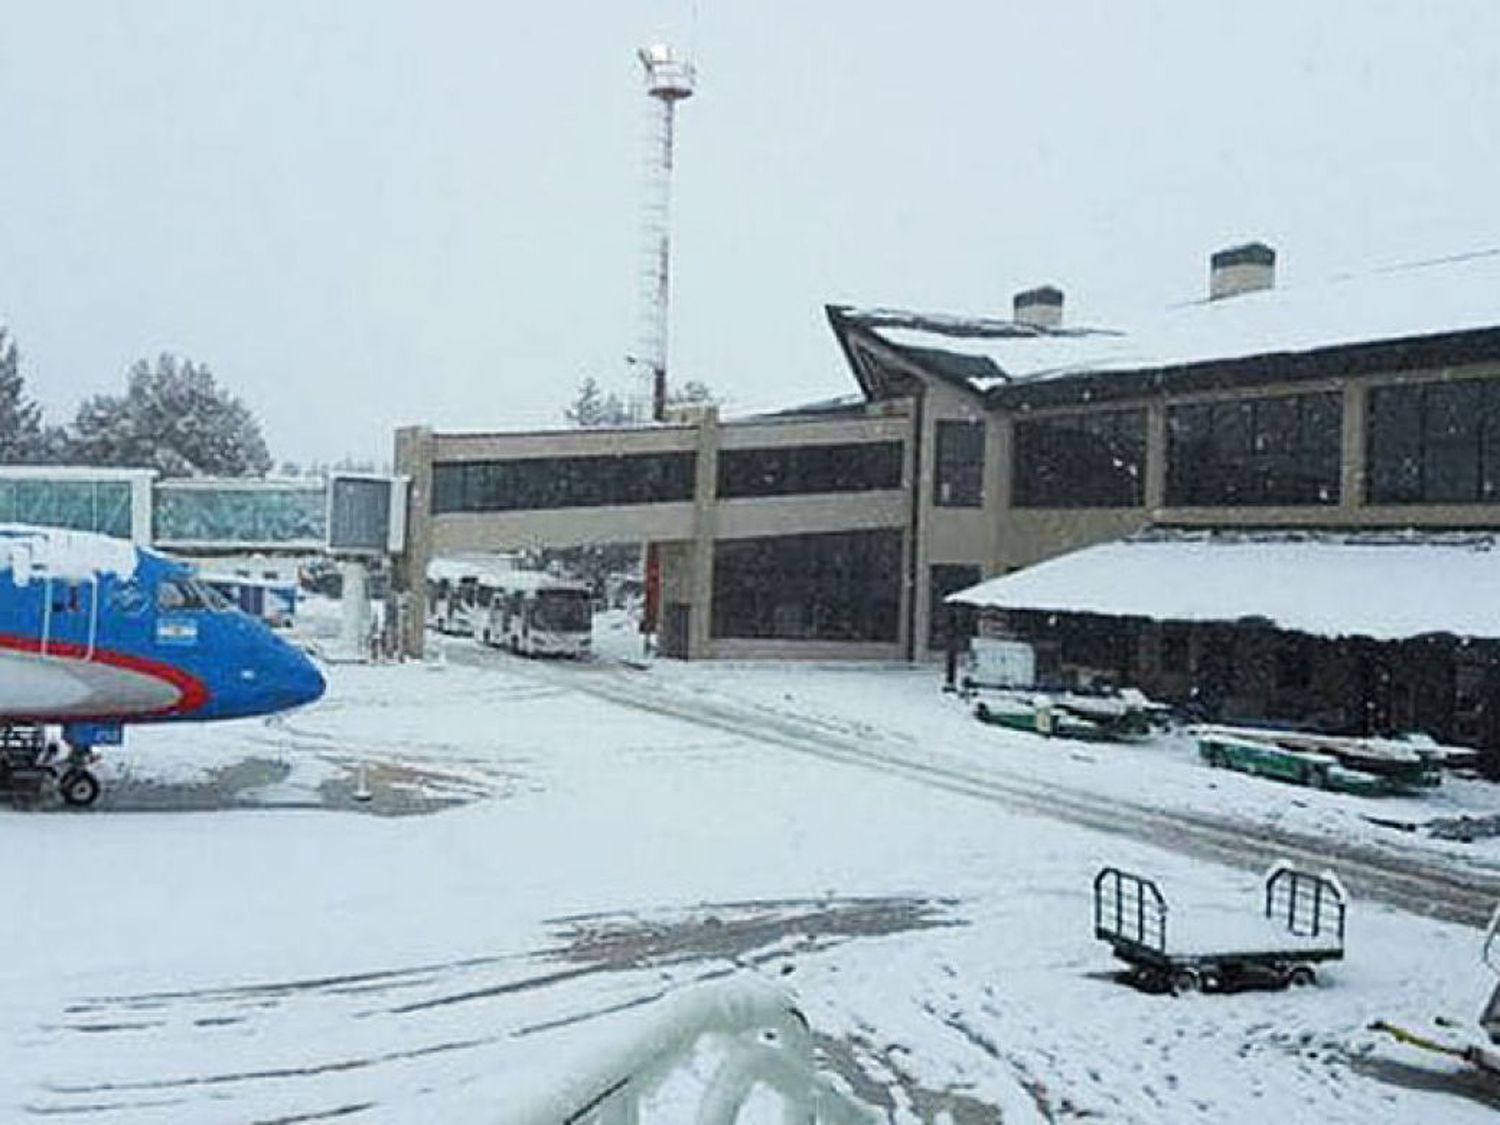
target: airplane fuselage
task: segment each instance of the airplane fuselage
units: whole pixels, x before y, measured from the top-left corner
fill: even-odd
[[[73,534],[59,550],[57,537],[68,533],[0,526],[0,723],[106,724],[234,718],[274,712],[316,699],[324,689],[323,677],[308,658],[261,623],[231,608],[197,580],[187,566],[164,556],[111,541]]]

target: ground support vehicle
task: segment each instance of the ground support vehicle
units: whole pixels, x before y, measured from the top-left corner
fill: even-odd
[[[1396,794],[1413,795],[1440,784],[1442,764],[1455,756],[1455,752],[1427,741],[1344,737],[1248,727],[1204,726],[1194,729],[1201,758],[1211,765],[1319,788],[1371,796]]]
[[[975,690],[974,714],[981,722],[1043,735],[1095,741],[1135,741],[1148,738],[1165,710],[1134,689],[1092,694],[1075,691],[1051,691],[1040,689]]]
[[[96,801],[101,791],[100,781],[89,769],[96,756],[89,750],[64,749],[65,744],[50,736],[47,728],[39,724],[0,724],[0,797],[7,797],[18,807],[30,807],[49,799],[54,793],[70,806],[87,807]]]
[[[1116,957],[1130,966],[1124,979],[1141,990],[1178,993],[1202,990],[1233,991],[1251,987],[1276,988],[1316,984],[1316,964],[1343,958],[1347,895],[1331,873],[1315,874],[1278,862],[1265,877],[1262,909],[1258,914],[1204,915],[1194,918],[1173,916],[1169,933],[1167,901],[1155,881],[1110,866],[1100,870],[1093,881],[1094,936],[1110,944]]]

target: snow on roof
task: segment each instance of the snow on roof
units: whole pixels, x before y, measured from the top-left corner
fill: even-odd
[[[493,554],[481,556],[445,556],[431,559],[428,564],[427,575],[430,580],[437,581],[445,580],[454,581],[506,574],[519,566],[521,556],[513,554]]]
[[[1150,369],[1420,336],[1500,326],[1500,252],[1497,248],[1301,285],[1287,286],[1177,306],[1122,333],[1084,332],[1075,335],[1018,333],[1010,322],[912,314],[900,317],[892,310],[870,310],[850,315],[897,346],[934,349],[989,359],[1002,370],[1000,379],[975,381],[978,389],[1011,382],[1050,379],[1078,373]]]
[[[1281,629],[1331,637],[1358,636],[1389,641],[1442,632],[1472,638],[1500,638],[1500,544],[1494,536],[1478,535],[1235,535],[1202,533],[1191,535],[1148,535],[1088,548],[962,590],[946,600],[978,607],[1082,613],[1186,622],[1231,622],[1247,618],[1265,618]]]
[[[589,592],[588,584],[579,581],[561,578],[544,571],[517,569],[501,575],[494,576],[495,585],[508,590],[522,592],[553,590],[579,592]]]
[[[135,574],[138,556],[137,549],[130,542],[87,532],[14,524],[0,524],[0,570],[9,570],[15,585],[26,585],[33,577],[87,580],[106,573],[128,578]]]

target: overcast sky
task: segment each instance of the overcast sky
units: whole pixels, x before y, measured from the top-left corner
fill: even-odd
[[[1048,281],[1066,289],[1070,321],[1128,325],[1131,313],[1202,295],[1210,250],[1255,236],[1277,246],[1281,283],[1500,244],[1500,5],[1490,0],[1211,3],[822,0],[814,4],[719,0],[682,0],[515,3],[448,0],[13,0],[0,35],[0,320],[19,341],[28,385],[58,422],[87,394],[120,389],[129,362],[167,349],[205,362],[259,413],[277,459],[389,458],[393,426],[418,422],[471,429],[554,426],[582,375],[628,391],[624,355],[634,348],[645,105],[634,48],[663,34],[696,48],[701,92],[681,109],[675,200],[673,372],[708,383],[737,411],[787,405],[853,389],[822,315],[828,301],[996,313],[1017,289]]]

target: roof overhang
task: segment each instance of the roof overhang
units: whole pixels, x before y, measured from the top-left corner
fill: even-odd
[[[1081,550],[961,590],[946,600],[979,608],[1086,614],[1167,622],[1267,623],[1281,630],[1327,637],[1358,637],[1389,642],[1439,634],[1472,639],[1500,639],[1500,538],[1482,533],[1369,533],[1344,535],[1309,533],[1149,533]]]

